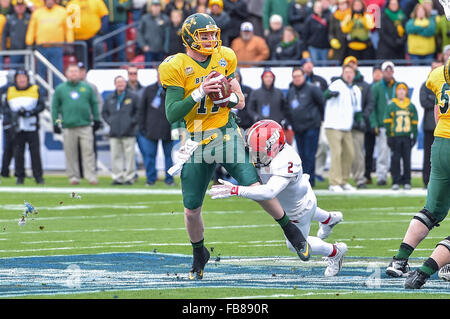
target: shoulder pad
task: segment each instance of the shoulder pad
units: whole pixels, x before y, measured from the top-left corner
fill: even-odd
[[[183,70],[183,54],[179,53],[179,54],[169,56],[159,65],[158,70],[160,76],[160,80],[163,86],[163,87],[174,86],[184,87],[185,79],[185,74],[188,70]]]
[[[302,174],[302,163],[300,158],[298,154],[291,145],[286,144],[281,152],[277,154],[277,155],[272,161],[270,165],[270,170],[272,175],[287,177],[294,177]]]

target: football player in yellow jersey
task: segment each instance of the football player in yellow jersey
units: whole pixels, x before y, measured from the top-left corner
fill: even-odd
[[[204,196],[217,162],[221,163],[230,174],[242,185],[250,186],[260,184],[256,169],[250,159],[230,108],[242,109],[246,104],[239,83],[234,77],[237,61],[235,54],[230,48],[221,46],[220,31],[213,19],[207,14],[196,13],[186,18],[182,26],[182,39],[186,48],[186,53],[179,53],[165,59],[159,66],[160,81],[166,90],[166,117],[172,123],[183,119],[193,141],[210,141],[200,145],[184,165],[181,172],[181,179],[186,228],[193,247],[193,264],[188,279],[202,279],[204,268],[211,255],[204,245],[204,227],[201,213]],[[258,202],[281,226],[285,235],[296,249],[301,260],[309,260],[309,248],[304,237],[283,211],[277,199]],[[210,73],[215,70],[227,77],[233,91],[227,107],[220,107],[212,102],[208,94],[219,91],[220,86]]]
[[[438,226],[447,216],[450,206],[450,112],[449,108],[450,96],[450,57],[444,65],[431,71],[426,82],[426,87],[433,91],[436,97],[436,103],[437,125],[434,132],[435,139],[432,146],[431,155],[431,173],[427,191],[426,203],[424,208],[413,217],[396,256],[395,255],[386,270],[387,274],[394,277],[408,277],[405,283],[405,288],[412,289],[421,288],[429,277],[446,264],[439,264],[440,260],[436,260],[431,257],[427,259],[421,267],[408,275],[409,266],[408,259],[420,242],[426,237],[433,227]],[[438,246],[442,246],[450,250],[450,236],[438,243]]]

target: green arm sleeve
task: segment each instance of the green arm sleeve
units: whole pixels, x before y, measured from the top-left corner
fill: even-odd
[[[167,87],[165,104],[167,120],[171,123],[182,120],[191,110],[195,106],[196,102],[195,102],[190,95],[184,99],[184,89],[180,87],[171,86]]]
[[[55,90],[52,100],[52,107],[51,109],[52,113],[52,117],[53,125],[56,125],[56,121],[58,118],[60,111],[59,106],[60,108],[59,94],[59,90]]]

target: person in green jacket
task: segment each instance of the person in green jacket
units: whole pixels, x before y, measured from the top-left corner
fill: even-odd
[[[405,190],[411,190],[411,149],[417,141],[417,130],[418,116],[416,107],[410,100],[408,96],[408,86],[404,83],[399,83],[396,87],[396,96],[387,107],[384,117],[384,122],[387,134],[388,145],[391,150],[391,173],[393,181],[392,190],[398,190],[400,185],[404,185]],[[403,163],[403,176],[401,173],[401,160]]]
[[[104,0],[109,12],[108,25],[106,29],[106,33],[109,33],[124,27],[128,24],[128,12],[131,8],[131,0]],[[126,31],[123,31],[107,40],[107,44],[108,52],[126,43]],[[117,52],[117,62],[126,62],[126,47]],[[113,55],[109,55],[106,59],[107,62],[111,62]]]
[[[63,134],[64,144],[63,142],[66,161],[66,172],[70,182],[73,186],[79,184],[81,177],[78,161],[78,141],[81,148],[81,155],[84,173],[85,178],[93,185],[98,183],[96,173],[93,132],[100,128],[100,122],[97,97],[90,85],[83,81],[80,81],[80,71],[77,64],[67,66],[66,75],[68,81],[58,85],[52,99],[52,118],[55,134]]]
[[[394,64],[390,61],[386,61],[382,64],[381,69],[383,74],[383,78],[372,86],[372,92],[374,107],[369,119],[371,127],[375,130],[376,138],[376,167],[377,185],[387,185],[387,176],[389,169],[389,149],[387,143],[387,138],[384,123],[384,116],[387,105],[391,103],[391,101],[395,96],[395,90],[397,83],[394,78]]]

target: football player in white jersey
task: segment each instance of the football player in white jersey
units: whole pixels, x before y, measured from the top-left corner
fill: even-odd
[[[330,233],[333,227],[342,220],[342,212],[328,212],[317,207],[317,200],[309,182],[309,176],[302,173],[302,162],[297,152],[285,140],[283,129],[277,122],[270,120],[263,120],[255,123],[246,133],[246,142],[255,165],[258,169],[258,173],[263,184],[252,187],[247,187],[236,185],[220,180],[221,184],[212,186],[209,193],[212,199],[225,198],[232,196],[238,196],[258,200],[265,200],[277,197],[283,209],[292,222],[299,228],[309,244],[311,255],[319,255],[327,257],[328,265],[325,271],[325,276],[336,276],[341,269],[344,257],[347,251],[347,245],[343,243],[330,244],[323,241]],[[311,220],[320,221],[317,237],[309,236]],[[296,252],[287,239],[286,244],[291,251]]]

